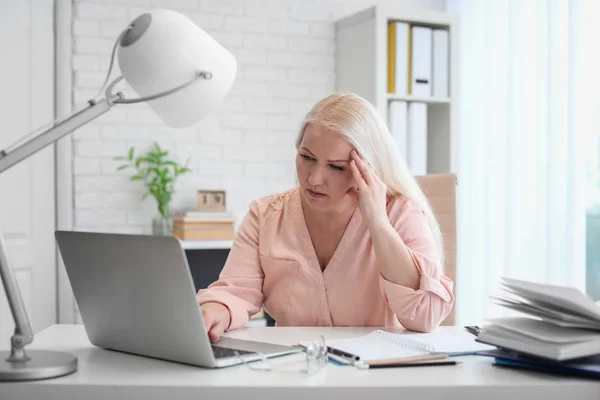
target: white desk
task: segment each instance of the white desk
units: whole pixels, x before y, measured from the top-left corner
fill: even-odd
[[[79,357],[79,369],[74,374],[52,380],[23,383],[0,383],[0,399],[142,399],[146,400],[161,399],[177,400],[182,399],[312,399],[416,399],[525,399],[529,400],[572,399],[600,399],[600,382],[574,378],[559,377],[537,373],[503,369],[492,365],[492,359],[475,356],[462,357],[463,365],[449,366],[362,370],[329,364],[323,371],[311,376],[286,372],[270,372],[254,371],[243,365],[216,370],[206,369],[100,349],[90,345],[82,325],[55,325],[37,335],[31,347],[68,351]],[[328,338],[357,336],[370,332],[371,328],[263,328],[247,328],[227,335],[234,337],[261,340],[284,344],[293,344],[300,340],[314,340],[322,333]],[[298,354],[289,357],[302,357]]]

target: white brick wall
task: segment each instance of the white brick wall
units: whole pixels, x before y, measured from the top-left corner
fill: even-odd
[[[115,38],[127,23],[141,13],[153,7],[173,8],[187,15],[233,53],[239,62],[239,72],[233,88],[219,111],[207,117],[191,128],[173,130],[165,126],[147,106],[143,105],[116,108],[74,134],[75,228],[117,232],[150,232],[150,222],[156,211],[153,198],[141,202],[142,184],[128,181],[129,171],[117,172],[113,157],[125,154],[130,145],[144,151],[155,140],[168,149],[183,163],[189,155],[194,173],[181,177],[173,204],[174,209],[194,208],[196,189],[226,189],[229,208],[241,218],[246,213],[249,202],[258,197],[291,187],[295,184],[294,141],[300,121],[309,108],[324,95],[334,90],[334,31],[329,3],[309,2],[300,8],[295,0],[83,0],[74,2],[73,102],[75,108],[80,108],[95,94],[103,82]]]
[[[333,16],[338,16],[348,2],[354,7],[371,5],[375,1],[361,0],[343,1],[247,0],[73,0],[73,105],[77,110],[96,94],[104,79],[114,41],[126,24],[141,13],[156,7],[175,9],[187,15],[235,55],[239,64],[239,72],[234,85],[220,110],[202,120],[195,126],[181,130],[168,129],[146,105],[119,106],[74,133],[74,204],[75,228],[126,233],[149,233],[156,206],[152,197],[141,202],[142,184],[128,181],[129,172],[117,172],[113,156],[125,155],[130,145],[145,151],[155,139],[182,162],[189,156],[194,173],[181,177],[173,203],[175,209],[195,207],[195,192],[199,189],[226,189],[228,208],[242,218],[247,210],[249,202],[259,197],[295,186],[294,141],[301,119],[312,105],[335,89]],[[433,8],[445,0],[429,0],[428,8]],[[419,0],[402,0],[414,6],[420,7]]]

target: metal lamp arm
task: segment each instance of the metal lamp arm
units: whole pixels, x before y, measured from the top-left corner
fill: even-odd
[[[146,97],[135,99],[125,99],[122,93],[112,94],[112,90],[124,78],[118,77],[109,85],[106,91],[106,98],[99,101],[90,100],[88,107],[71,115],[66,119],[35,136],[31,139],[9,151],[0,150],[0,174],[8,169],[60,139],[64,136],[109,111],[114,104],[128,104],[144,102],[164,97],[181,90],[201,79],[212,79],[212,73],[204,71],[199,72],[189,81],[172,89]],[[33,342],[33,333],[29,319],[12,267],[11,267],[1,231],[0,232],[0,274],[15,324],[15,331],[11,339],[11,353],[8,361],[20,362],[29,360],[23,347]]]
[[[105,113],[110,109],[113,103],[121,95],[117,95],[114,100],[108,101],[104,99],[98,102],[90,104],[90,106],[69,116],[67,119],[51,127],[13,150],[9,152],[2,151],[0,154],[0,173],[1,173],[58,140],[67,134],[73,131]]]
[[[111,103],[106,100],[102,100],[72,115],[62,122],[44,131],[10,152],[1,151],[0,156],[0,173],[15,165],[83,125],[105,113],[111,108]],[[11,338],[11,353],[8,361],[25,361],[29,360],[23,348],[33,341],[33,333],[27,312],[12,268],[10,264],[9,259],[1,232],[0,233],[0,274],[15,324],[14,334]]]
[[[115,104],[129,104],[145,102],[168,96],[189,86],[200,79],[208,80],[212,78],[212,73],[205,71],[198,71],[194,77],[188,81],[174,88],[152,95],[140,98],[132,99],[126,99],[121,92],[112,95],[112,90],[124,78],[120,76],[110,84],[106,90],[106,98],[97,102],[92,100],[89,102],[90,106],[72,115],[65,120],[44,131],[16,148],[9,151],[0,151],[0,173],[55,142],[67,134],[73,131],[105,113]]]

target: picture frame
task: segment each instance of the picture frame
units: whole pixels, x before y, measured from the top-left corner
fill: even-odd
[[[203,212],[226,211],[226,192],[223,190],[198,190],[196,198],[196,210]]]

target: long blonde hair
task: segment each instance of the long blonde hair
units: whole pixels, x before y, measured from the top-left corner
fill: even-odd
[[[358,152],[368,163],[387,188],[387,194],[392,198],[405,197],[417,205],[426,215],[436,246],[440,263],[440,274],[444,269],[444,261],[443,240],[439,224],[427,199],[408,167],[404,158],[397,147],[387,126],[380,114],[368,101],[353,93],[334,93],[318,102],[308,113],[302,123],[296,142],[296,149],[300,146],[307,124],[311,123],[320,125],[343,136]]]

